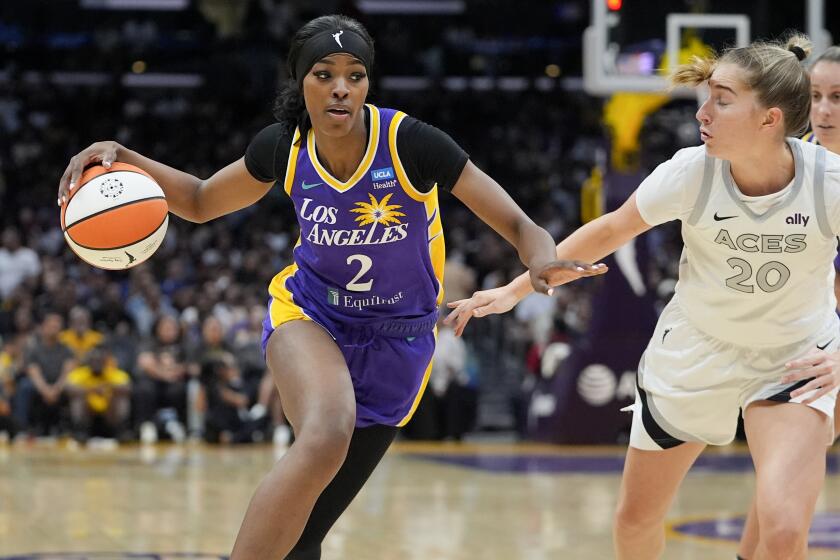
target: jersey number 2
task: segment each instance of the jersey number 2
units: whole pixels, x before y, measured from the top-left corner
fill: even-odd
[[[769,261],[757,269],[755,276],[755,282],[761,290],[767,293],[772,293],[782,288],[790,278],[791,272],[784,264],[776,261]],[[753,272],[750,263],[745,260],[733,257],[725,261],[734,269],[740,270],[736,275],[726,279],[726,285],[730,288],[745,293],[754,293],[754,286],[744,282],[752,278]],[[779,277],[771,284],[769,277],[771,271],[775,271]]]
[[[361,264],[361,268],[356,275],[350,282],[346,284],[347,291],[363,292],[371,290],[373,281],[372,279],[365,282],[360,282],[360,279],[369,271],[372,266],[373,262],[371,258],[362,254],[355,254],[348,257],[346,263],[349,265],[355,261],[357,261]]]

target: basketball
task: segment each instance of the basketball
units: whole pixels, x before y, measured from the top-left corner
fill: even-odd
[[[137,266],[152,256],[165,237],[168,224],[168,206],[163,191],[151,176],[140,168],[126,163],[114,162],[109,169],[99,165],[87,169],[83,174],[77,187],[61,210],[61,226],[68,245],[82,260],[94,266],[109,270],[120,270]]]

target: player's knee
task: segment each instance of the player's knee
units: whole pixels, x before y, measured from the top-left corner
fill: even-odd
[[[768,560],[775,558],[783,559],[799,557],[799,553],[805,548],[806,544],[807,533],[803,533],[790,527],[779,527],[770,531],[766,535],[763,531],[760,535],[761,540],[764,541],[764,549],[770,552],[771,556],[767,556]]]
[[[353,432],[356,417],[340,414],[335,417],[326,418],[317,422],[303,425],[294,444],[307,448],[307,456],[311,458],[314,468],[332,472],[337,471],[344,462]]]
[[[807,539],[809,526],[806,515],[794,515],[787,511],[780,511],[760,516],[760,525],[759,534],[764,549],[774,554],[773,558],[789,558],[796,557],[804,549]]]
[[[662,523],[662,516],[656,509],[646,507],[641,503],[637,501],[624,499],[620,500],[614,516],[614,529],[617,535],[631,535],[648,531]]]

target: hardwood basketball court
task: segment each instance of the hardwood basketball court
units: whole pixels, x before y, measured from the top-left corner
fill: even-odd
[[[483,444],[456,445],[397,443],[325,542],[323,560],[544,560],[562,558],[589,560],[612,558],[610,524],[618,488],[624,448]],[[215,447],[200,445],[143,447],[127,445],[115,450],[79,449],[65,441],[54,444],[19,444],[0,446],[0,559],[109,560],[134,558],[146,560],[176,558],[223,559],[231,546],[251,494],[278,454],[271,446]],[[753,489],[751,464],[742,446],[707,451],[689,475],[669,516],[670,528],[665,558],[682,560],[733,559],[741,522]],[[829,475],[812,532],[813,558],[840,558],[840,481],[836,451],[829,456]]]

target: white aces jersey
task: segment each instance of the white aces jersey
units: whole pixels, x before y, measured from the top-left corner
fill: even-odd
[[[681,220],[684,245],[675,298],[692,324],[712,337],[737,345],[756,348],[781,346],[794,343],[814,335],[832,321],[838,323],[835,307],[833,260],[837,253],[837,236],[840,231],[840,157],[817,145],[796,139],[788,139],[795,161],[795,178],[781,191],[767,196],[747,197],[740,192],[731,175],[729,162],[708,157],[703,146],[679,150],[672,159],[662,164],[641,184],[636,193],[637,203],[642,218],[652,226],[676,219]]]

